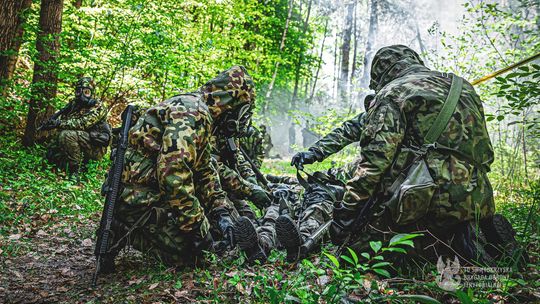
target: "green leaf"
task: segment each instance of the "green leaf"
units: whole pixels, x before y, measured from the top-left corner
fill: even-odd
[[[334,256],[330,254],[325,252],[324,254],[326,255],[335,266],[337,268],[339,268],[340,264],[337,258]]]
[[[355,263],[355,265],[358,264],[358,257],[354,250],[350,249],[352,248],[347,247],[348,250],[351,256]]]
[[[341,258],[347,262],[352,265],[356,265],[354,261],[349,257],[344,255],[342,255]]]
[[[390,278],[390,274],[387,270],[379,268],[376,268],[371,270],[375,271],[374,272],[380,275],[385,277]]]
[[[392,264],[388,262],[380,262],[375,264],[371,267],[376,268],[378,268],[390,265]]]
[[[367,259],[370,259],[371,257],[369,253],[364,252],[360,254],[362,255],[361,256]]]
[[[398,245],[396,244],[401,244],[402,241],[413,239],[420,236],[423,236],[423,234],[396,234],[390,241],[389,246]]]
[[[382,242],[380,241],[370,241],[370,243],[369,243],[372,250],[376,253],[380,250],[382,246]]]
[[[430,304],[442,304],[439,301],[431,297],[424,295],[400,295],[395,298],[399,299],[403,299],[408,300],[415,302]]]
[[[385,252],[383,251],[397,252],[406,254],[407,253],[405,249],[397,247],[391,247],[389,248],[382,248],[384,249],[381,251]]]
[[[457,298],[461,301],[462,304],[473,304],[473,301],[467,294],[460,290],[457,290],[456,293]]]

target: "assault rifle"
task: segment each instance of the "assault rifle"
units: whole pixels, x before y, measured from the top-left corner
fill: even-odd
[[[98,232],[97,240],[95,249],[96,263],[96,268],[92,282],[92,286],[96,286],[97,276],[100,271],[101,260],[108,251],[109,247],[111,229],[111,225],[113,218],[113,214],[116,202],[118,198],[121,178],[124,165],[124,159],[128,143],[128,134],[131,124],[134,106],[128,104],[122,115],[123,118],[120,136],[113,159],[113,163],[109,171],[105,188],[106,198]]]
[[[241,146],[240,149],[240,150],[246,160],[250,165],[256,176],[257,180],[263,184],[267,189],[268,187],[268,181],[266,178],[260,171],[254,163],[253,161],[244,150]]]
[[[43,128],[51,122],[57,119],[62,115],[72,110],[72,106],[68,105],[63,108],[57,111],[36,129],[38,132],[43,130]]]
[[[360,233],[369,222],[372,212],[373,207],[377,200],[376,195],[372,195],[363,207],[361,208],[352,224],[346,237],[344,241],[338,248],[336,252],[336,256],[341,256],[341,253],[344,248],[350,244],[353,232]]]

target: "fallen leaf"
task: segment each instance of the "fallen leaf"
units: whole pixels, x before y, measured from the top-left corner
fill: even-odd
[[[152,290],[156,288],[159,284],[159,282],[155,283],[149,286],[149,290]]]
[[[62,275],[67,276],[73,276],[74,274],[74,272],[68,267],[64,267],[66,268],[62,268],[61,271]]]
[[[20,272],[19,272],[15,270],[12,271],[12,272],[17,278],[22,279],[23,277]]]
[[[188,291],[186,290],[182,290],[180,291],[176,291],[174,294],[175,297],[183,297],[187,295],[188,293]]]
[[[36,234],[36,235],[40,237],[47,236],[48,234],[44,231],[40,229]]]
[[[88,239],[84,239],[81,244],[84,247],[91,247],[92,245],[93,244],[91,239],[87,238]]]
[[[68,290],[69,289],[63,286],[61,286],[55,289],[57,290],[55,291],[60,292],[67,292]]]
[[[144,277],[136,279],[135,279],[128,281],[128,283],[130,286],[135,284],[139,284],[143,281]]]
[[[39,295],[43,298],[47,297],[49,295],[48,292],[44,291],[41,291],[40,293],[39,291]]]
[[[21,238],[21,234],[14,234],[12,235],[11,235],[7,238],[10,240],[19,240]]]

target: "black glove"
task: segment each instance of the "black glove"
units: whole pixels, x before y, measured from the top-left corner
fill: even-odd
[[[315,152],[311,151],[307,151],[305,152],[300,152],[294,155],[291,161],[291,166],[296,166],[299,170],[303,170],[303,165],[313,164],[315,162],[320,160],[320,157]]]
[[[44,131],[53,129],[57,128],[60,124],[60,120],[56,119],[52,120],[49,120],[42,125],[39,129]]]
[[[205,235],[202,235],[201,231],[200,226],[194,230],[195,232],[193,236],[193,242],[195,255],[199,255],[203,250],[212,250],[213,248],[213,239],[211,234],[208,230]]]
[[[337,245],[341,245],[345,240],[347,236],[351,231],[353,225],[357,214],[356,210],[351,209],[343,205],[340,201],[333,209],[333,218],[332,223],[330,229],[330,236],[333,244]]]
[[[259,186],[255,184],[252,188],[252,192],[250,196],[249,195],[249,200],[253,202],[259,209],[265,208],[270,206],[272,202],[271,194],[270,194]]]
[[[216,208],[211,212],[210,216],[212,220],[210,221],[218,227],[223,237],[223,239],[231,248],[235,245],[233,233],[233,228],[234,224],[229,211],[224,208]]]

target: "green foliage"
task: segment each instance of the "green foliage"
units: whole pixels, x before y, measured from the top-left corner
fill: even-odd
[[[45,149],[39,146],[28,149],[19,149],[20,144],[12,135],[0,138],[0,236],[6,236],[12,234],[31,235],[44,226],[60,222],[64,220],[75,221],[85,220],[91,215],[96,213],[102,207],[102,199],[100,193],[102,178],[108,165],[107,161],[90,163],[87,173],[82,175],[80,183],[69,179],[62,174],[58,175],[57,171],[44,159]]]

